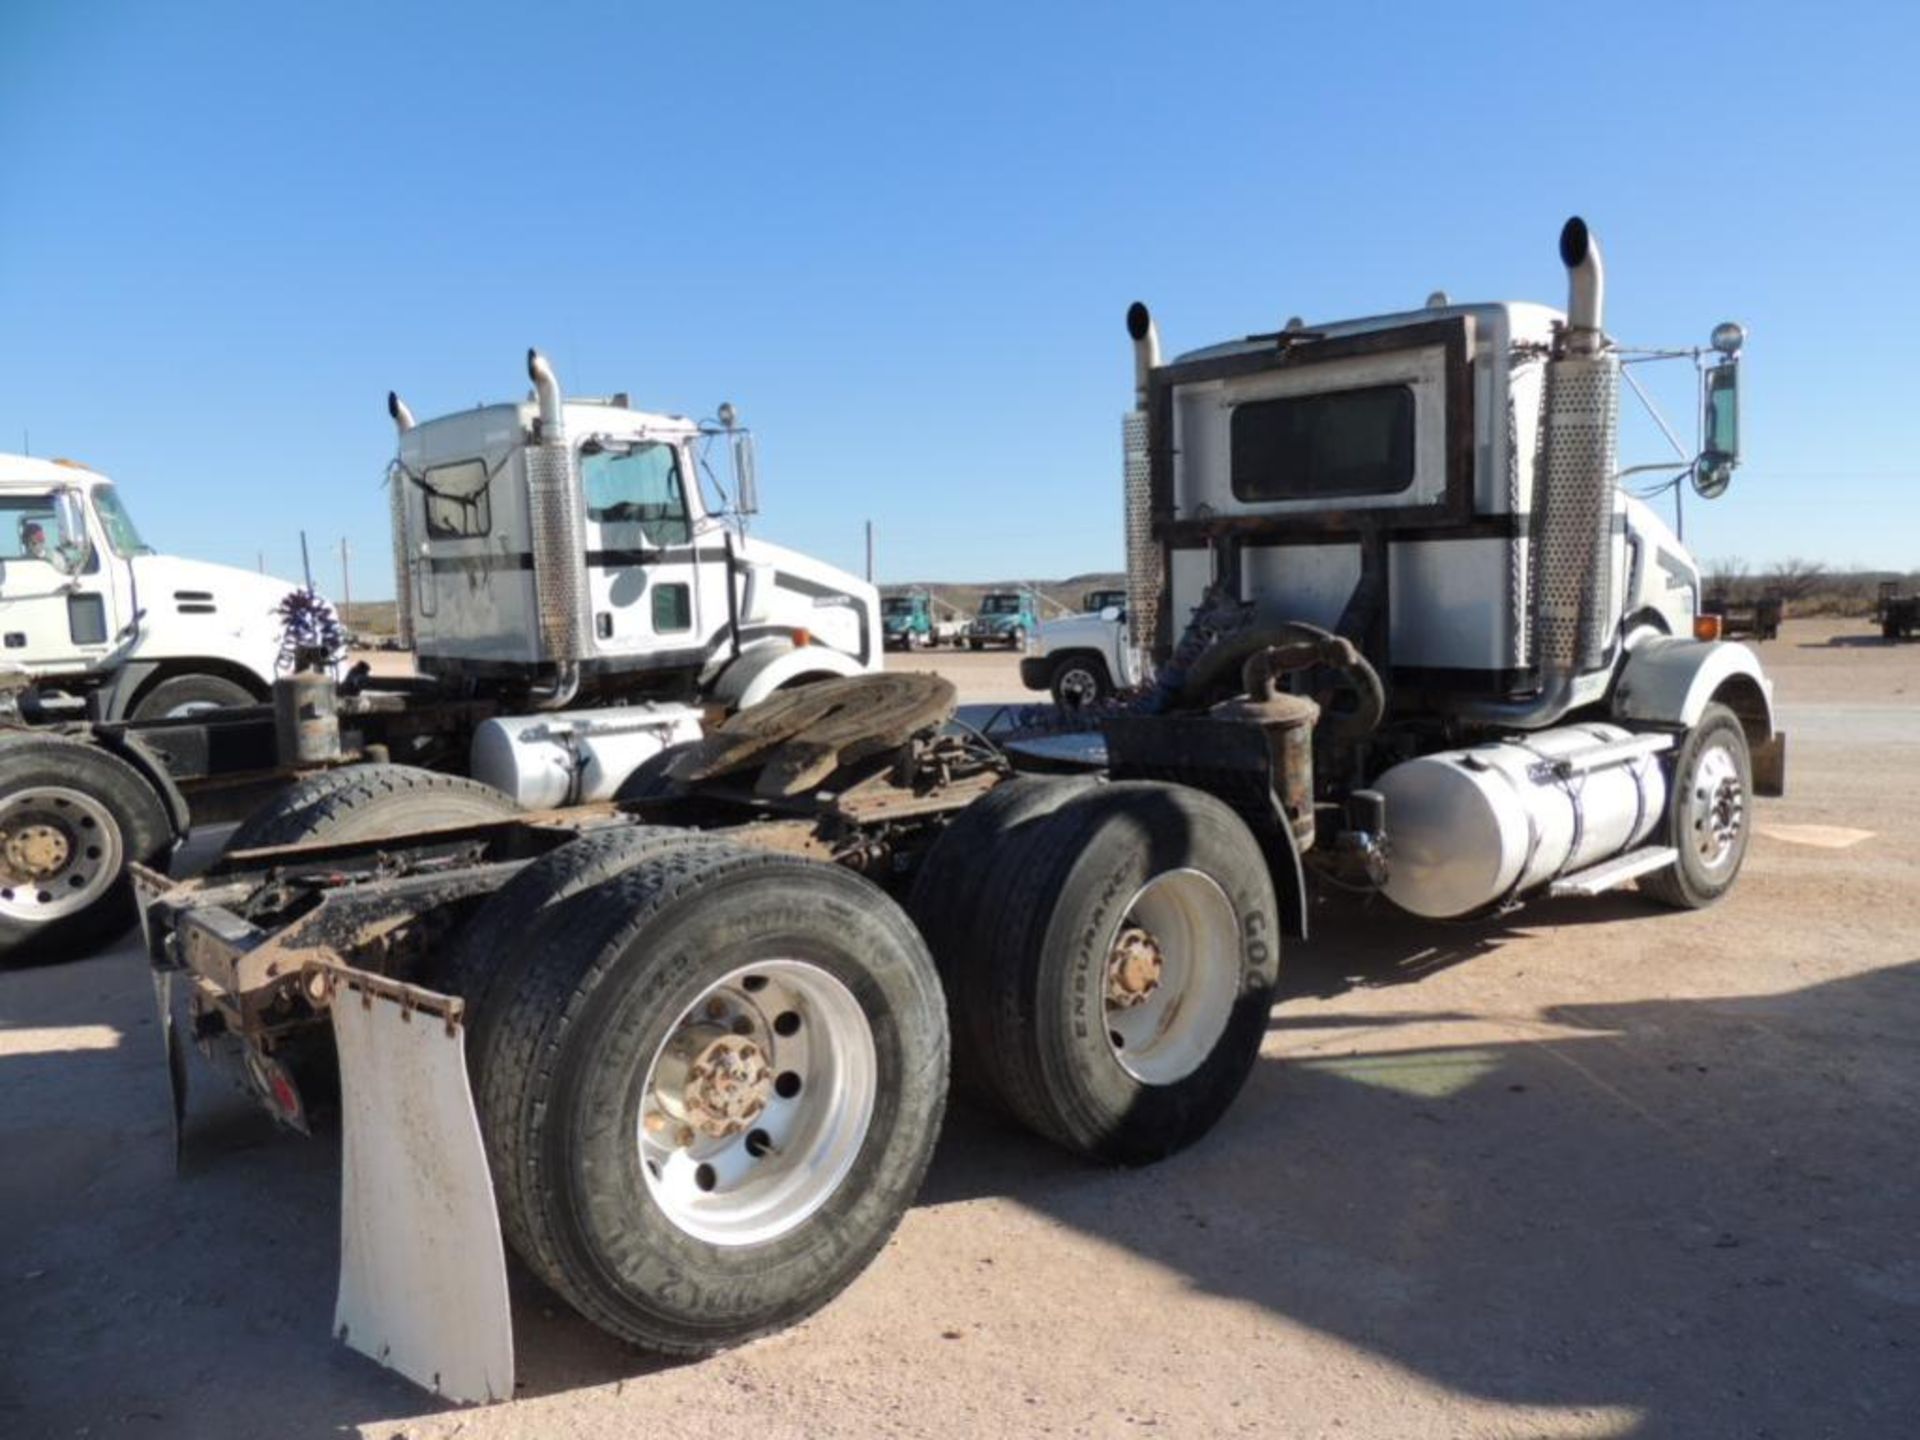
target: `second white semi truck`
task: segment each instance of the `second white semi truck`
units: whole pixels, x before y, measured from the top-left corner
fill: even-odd
[[[405,762],[410,779],[380,781],[381,811],[422,823],[609,798],[660,750],[700,736],[707,715],[750,705],[782,689],[879,669],[881,642],[876,590],[856,577],[746,532],[757,502],[751,437],[726,405],[711,423],[634,409],[625,398],[566,399],[546,359],[529,351],[530,396],[418,423],[396,395],[388,403],[400,436],[389,474],[398,619],[419,673],[406,679],[275,673],[283,636],[275,609],[293,587],[245,572],[154,555],[142,545],[108,481],[85,470],[20,460],[0,470],[0,505],[14,506],[21,553],[0,560],[0,894],[0,956],[46,960],[80,953],[132,923],[131,864],[163,868],[193,824],[246,818],[242,841],[299,836],[302,808],[333,791],[360,796],[366,762]],[[306,772],[315,782],[290,794],[289,781]]]

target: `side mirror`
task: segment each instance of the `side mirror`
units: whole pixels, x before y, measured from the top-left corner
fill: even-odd
[[[758,514],[757,476],[753,438],[750,432],[737,432],[732,437],[732,456],[736,485],[736,507],[742,515]]]
[[[1692,478],[1693,488],[1702,498],[1711,499],[1723,494],[1730,484],[1732,473],[1740,462],[1739,415],[1739,368],[1737,360],[1729,359],[1711,367],[1705,372],[1703,406],[1704,449],[1695,462]]]
[[[54,497],[54,516],[57,532],[55,543],[49,550],[47,557],[56,569],[67,575],[77,575],[87,568],[92,556],[92,547],[87,527],[83,492],[75,487],[58,490]]]
[[[1122,609],[1116,605],[1107,605],[1099,613],[1102,620],[1110,623],[1119,621],[1122,617]]]

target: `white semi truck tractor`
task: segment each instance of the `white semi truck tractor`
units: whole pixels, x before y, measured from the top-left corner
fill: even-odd
[[[1096,1162],[1146,1164],[1203,1137],[1240,1092],[1269,1030],[1282,940],[1305,933],[1322,883],[1377,893],[1417,915],[1460,918],[1635,880],[1660,903],[1702,907],[1727,893],[1746,853],[1754,795],[1780,789],[1783,748],[1764,675],[1746,648],[1697,638],[1698,572],[1667,527],[1618,492],[1618,346],[1602,332],[1599,249],[1577,221],[1561,240],[1573,292],[1564,314],[1531,304],[1457,306],[1283,331],[1160,361],[1151,317],[1132,311],[1139,404],[1125,427],[1132,688],[1020,742],[953,725],[953,685],[923,673],[827,678],[738,711],[601,801],[504,813],[400,817],[377,785],[314,794],[300,819],[181,884],[138,870],[178,1112],[188,1042],[233,1066],[275,1116],[304,1129],[337,1115],[343,1129],[343,1255],[333,1334],[444,1395],[481,1401],[514,1393],[507,1248],[582,1315],[622,1339],[673,1355],[698,1355],[791,1325],[833,1298],[885,1244],[926,1170],[952,1074],[1040,1136]],[[643,422],[548,404],[402,443],[408,487],[437,507],[440,530],[467,523],[485,473],[523,464],[528,495],[563,487],[543,446],[642,461],[632,487],[582,495],[610,524],[657,524],[674,502]],[[525,561],[480,535],[435,575],[437,616],[529,614],[562,545],[535,528]],[[1707,443],[1690,463],[1711,492],[1735,463],[1732,353],[1706,369]],[[563,591],[557,625],[525,657],[551,704],[591,682]],[[466,593],[504,579],[521,599]]]
[[[859,578],[746,533],[756,503],[752,440],[726,405],[712,424],[634,409],[625,399],[566,399],[547,360],[529,352],[529,398],[419,422],[391,395],[399,451],[389,470],[398,619],[418,674],[377,680],[357,670],[336,681],[340,658],[321,647],[287,673],[276,606],[294,587],[242,572],[154,555],[142,546],[108,482],[89,472],[21,460],[0,471],[0,503],[19,510],[6,538],[44,536],[47,554],[0,558],[0,620],[11,655],[32,657],[7,675],[0,657],[0,957],[49,960],[83,952],[133,921],[130,863],[162,870],[193,824],[243,819],[238,844],[300,838],[308,817],[355,806],[356,832],[610,798],[660,751],[699,737],[706,715],[748,706],[782,689],[879,668],[878,594]],[[94,691],[90,708],[59,701],[84,685]]]

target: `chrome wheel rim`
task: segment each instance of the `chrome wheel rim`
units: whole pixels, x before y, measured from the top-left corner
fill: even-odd
[[[878,1061],[871,1023],[847,985],[813,963],[777,958],[738,969],[710,985],[683,1012],[650,1062],[640,1103],[638,1142],[642,1174],[652,1199],[679,1230],[708,1243],[729,1247],[765,1243],[793,1230],[817,1211],[846,1180],[871,1126],[878,1089]]]
[[[19,790],[0,801],[0,915],[30,923],[46,923],[84,910],[111,887],[121,870],[124,846],[119,826],[108,809],[95,797],[64,786],[40,786]]]
[[[1105,1014],[1109,1050],[1131,1077],[1150,1086],[1176,1084],[1202,1067],[1226,1031],[1239,989],[1240,955],[1238,920],[1232,904],[1218,882],[1196,869],[1178,869],[1153,877],[1131,899],[1108,945]]]
[[[1746,803],[1738,766],[1729,746],[1714,743],[1701,753],[1695,766],[1687,799],[1690,840],[1701,863],[1710,871],[1729,864],[1738,846],[1746,820]]]

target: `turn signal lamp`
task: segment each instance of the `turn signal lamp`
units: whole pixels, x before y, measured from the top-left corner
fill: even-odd
[[[1722,635],[1723,624],[1721,616],[1703,614],[1695,617],[1693,624],[1694,638],[1699,641],[1718,641]]]
[[[796,628],[793,633],[793,642],[796,647],[803,648],[812,645],[812,637],[809,630],[802,628]]]

